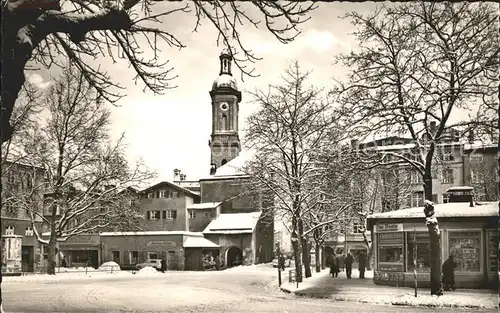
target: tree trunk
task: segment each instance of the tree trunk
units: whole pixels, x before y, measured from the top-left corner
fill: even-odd
[[[296,282],[302,282],[302,271],[301,254],[299,244],[299,240],[297,232],[297,217],[293,215],[292,220],[292,234],[291,238],[292,246],[294,254],[295,267],[296,275]]]
[[[441,280],[441,251],[440,234],[438,222],[435,216],[434,207],[432,203],[432,180],[430,168],[426,168],[424,178],[424,187],[425,199],[431,203],[426,203],[424,211],[426,218],[426,225],[428,229],[430,240],[430,271],[431,295],[442,295]]]
[[[298,225],[299,238],[301,238],[302,254],[302,258],[304,266],[305,275],[306,279],[312,276],[310,265],[310,247],[309,243],[307,239],[303,234],[304,233],[303,226],[303,222],[301,218],[299,216]]]
[[[366,264],[366,268],[367,270],[371,270],[372,269],[371,264],[371,258],[373,254],[373,247],[371,243],[368,240],[366,233],[366,231],[365,231],[361,234],[363,234],[363,238],[365,245],[366,243],[367,249]]]
[[[326,268],[326,248],[323,243],[321,246],[322,253],[321,256],[321,268],[324,269]]]
[[[321,272],[321,267],[320,252],[321,247],[319,243],[317,242],[316,241],[315,252],[315,260],[316,266],[315,264],[316,271],[317,273]]]
[[[51,225],[51,230],[49,242],[48,260],[47,269],[47,274],[51,275],[55,275],[55,257],[57,252],[56,251],[57,238],[55,232],[55,228],[54,230],[55,225]]]

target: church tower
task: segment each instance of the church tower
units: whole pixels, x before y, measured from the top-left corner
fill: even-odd
[[[238,122],[239,104],[241,101],[241,93],[238,89],[236,81],[231,72],[232,58],[231,52],[225,48],[219,56],[220,62],[220,72],[218,78],[214,81],[210,92],[212,108],[212,132],[209,144],[211,151],[211,172],[238,156],[241,150],[238,128]]]

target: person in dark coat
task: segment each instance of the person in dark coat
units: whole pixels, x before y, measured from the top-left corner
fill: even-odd
[[[442,271],[443,275],[442,278],[443,286],[445,291],[454,290],[455,290],[455,279],[454,270],[457,266],[456,262],[454,260],[454,256],[450,255],[448,259],[443,263],[442,267]]]
[[[338,274],[339,270],[338,265],[336,261],[336,257],[333,255],[331,255],[330,264],[329,263],[330,269],[330,274],[332,278],[337,277],[338,277]]]
[[[68,267],[67,266],[67,262],[65,257],[64,255],[61,261],[61,266],[64,268]]]
[[[360,279],[364,279],[365,278],[366,262],[366,257],[364,252],[362,252],[359,257],[359,268],[358,266],[359,273],[359,277]]]
[[[165,273],[166,267],[166,261],[162,259],[161,262],[160,267],[160,271],[163,273]]]
[[[352,271],[353,258],[350,253],[347,253],[347,255],[344,261],[345,268],[346,272],[346,275],[348,279],[351,279]]]

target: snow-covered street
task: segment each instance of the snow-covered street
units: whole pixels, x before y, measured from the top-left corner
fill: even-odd
[[[216,272],[177,272],[141,274],[132,274],[128,272],[111,274],[101,273],[82,279],[83,275],[71,273],[63,274],[53,277],[45,276],[36,278],[30,277],[7,277],[2,285],[4,302],[4,308],[7,313],[22,312],[40,313],[44,312],[87,313],[96,312],[236,312],[308,312],[428,312],[429,309],[363,305],[347,302],[337,302],[314,299],[297,298],[293,295],[282,293],[277,289],[276,270],[267,266],[256,266],[254,267],[242,267]],[[460,310],[442,310],[434,308],[433,312],[460,312]],[[79,275],[79,279],[72,279],[70,275]]]

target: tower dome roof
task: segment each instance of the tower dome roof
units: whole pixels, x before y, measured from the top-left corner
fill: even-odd
[[[237,91],[238,91],[238,88],[236,79],[232,76],[228,74],[220,74],[214,81],[212,85],[212,90],[214,90],[221,87],[231,88]]]

